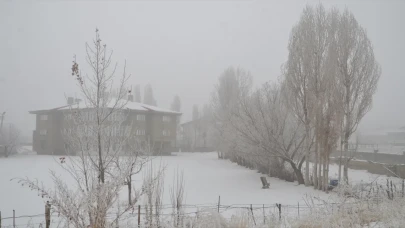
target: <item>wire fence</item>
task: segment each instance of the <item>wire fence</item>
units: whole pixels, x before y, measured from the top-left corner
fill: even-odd
[[[332,213],[341,210],[350,210],[359,203],[358,202],[332,203],[312,203],[310,204],[297,202],[295,205],[277,204],[234,204],[230,205],[212,204],[205,204],[183,205],[181,214],[178,214],[175,207],[170,204],[159,205],[160,211],[158,216],[162,223],[169,223],[175,219],[181,218],[191,224],[197,218],[203,216],[207,216],[213,213],[219,213],[222,219],[229,220],[234,216],[243,214],[248,216],[251,222],[265,224],[269,221],[286,217],[291,217],[298,218],[314,210],[328,210]],[[69,227],[69,221],[65,221],[63,217],[59,214],[51,211],[50,216],[49,227],[46,223],[46,214],[18,215],[16,211],[13,211],[13,216],[3,217],[0,216],[0,228],[46,228]],[[145,225],[148,216],[157,216],[152,204],[152,211],[150,205],[137,205],[133,210],[120,217],[119,221],[115,227],[150,227],[150,225]],[[371,207],[378,206],[379,201],[384,199],[375,198],[370,200]],[[115,219],[117,214],[116,212],[109,212],[106,219],[111,221]]]

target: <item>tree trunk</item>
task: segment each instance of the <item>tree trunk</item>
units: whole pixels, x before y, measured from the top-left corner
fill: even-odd
[[[343,141],[341,139],[340,146],[340,152],[339,163],[338,178],[338,183],[342,182],[341,181],[341,175],[342,159],[342,153],[343,153],[342,151],[343,147],[342,149],[343,145]]]
[[[319,156],[318,155],[318,149],[319,151],[318,145],[318,141],[316,141],[315,144],[315,162],[313,166],[313,180],[314,188],[316,189],[318,185],[318,176],[317,169]]]
[[[319,161],[318,166],[319,164],[318,171],[318,190],[321,190],[322,188],[323,181],[322,174],[322,170],[323,156],[321,150],[322,149],[324,148],[319,148],[318,152],[319,154]]]
[[[130,206],[132,203],[132,183],[130,182],[132,182],[131,178],[132,180],[131,176],[127,178],[128,182],[127,184],[128,188],[128,202]]]
[[[330,161],[330,157],[328,156],[326,164],[327,169],[326,170],[326,178],[327,176],[326,181],[326,191],[328,194],[329,188],[329,177],[328,179],[329,175],[329,171]]]
[[[98,150],[99,156],[99,179],[101,183],[104,183],[105,181],[104,175],[104,171],[102,155],[102,150],[101,135],[99,131],[98,136],[98,148],[99,152]]]
[[[310,185],[309,165],[310,153],[310,149],[309,147],[310,143],[309,128],[307,124],[306,126],[306,149],[307,149],[305,165],[305,181],[306,179],[305,185],[308,186]]]
[[[348,184],[348,160],[350,156],[349,155],[348,151],[349,147],[350,127],[351,123],[351,114],[349,113],[350,101],[350,84],[349,82],[346,86],[345,108],[346,109],[345,118],[344,140],[344,142],[345,160],[344,173],[344,181]],[[346,74],[346,78],[348,77]]]
[[[289,161],[289,162],[292,167],[294,171],[295,176],[296,176],[298,183],[299,184],[305,184],[305,182],[302,172],[299,168],[297,168],[296,164],[293,162]]]
[[[344,172],[343,174],[345,183],[347,184],[349,183],[348,174],[348,161],[346,161],[344,165],[343,172]]]
[[[323,191],[327,192],[325,191],[327,191],[328,183],[327,166],[327,154],[326,152],[324,156],[323,167]]]

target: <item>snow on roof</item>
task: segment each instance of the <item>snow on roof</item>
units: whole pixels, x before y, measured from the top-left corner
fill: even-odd
[[[173,111],[172,110],[160,108],[155,106],[147,105],[142,103],[127,101],[123,100],[123,102],[127,102],[124,107],[125,108],[132,110],[143,111],[149,111],[165,113],[179,115],[183,114],[182,113]],[[41,112],[53,111],[60,110],[68,110],[72,108],[86,108],[83,102],[79,103],[78,103],[71,105],[67,105],[51,109],[39,110],[34,111],[30,111],[30,113],[35,114]],[[110,105],[109,103],[108,107],[111,108],[116,104],[116,100],[111,100]]]
[[[174,111],[167,109],[160,108],[155,106],[148,105],[140,103],[132,102],[127,102],[129,103],[133,103],[138,104],[144,108],[145,108],[151,111],[159,112],[170,113],[174,114],[181,115],[182,113]]]

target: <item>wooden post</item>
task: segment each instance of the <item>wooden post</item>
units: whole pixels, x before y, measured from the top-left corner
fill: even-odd
[[[281,221],[281,204],[276,204],[277,207],[279,211],[279,218]]]
[[[300,216],[300,212],[299,201],[298,204],[298,218]]]
[[[265,224],[265,214],[264,203],[263,206],[263,224]]]
[[[142,206],[138,205],[138,227],[140,227],[140,215],[141,207]]]
[[[252,203],[250,206],[250,209],[252,216],[255,226],[256,226],[255,218],[253,212]]]
[[[45,214],[46,228],[50,228],[50,212],[51,206],[49,202],[50,201],[47,201],[45,207]]]
[[[15,210],[13,210],[13,228],[15,228]]]
[[[218,204],[218,212],[219,214],[220,206],[220,197],[219,195]]]

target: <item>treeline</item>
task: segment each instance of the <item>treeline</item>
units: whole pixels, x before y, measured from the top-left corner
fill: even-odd
[[[364,28],[360,26],[352,13],[346,9],[342,12],[335,8],[328,10],[321,5],[314,7],[308,6],[304,9],[299,22],[292,28],[288,45],[288,58],[282,67],[282,75],[277,81],[265,83],[258,89],[252,88],[252,77],[249,72],[239,68],[230,67],[221,74],[212,95],[213,123],[216,129],[216,144],[220,158],[226,158],[246,167],[257,169],[264,173],[290,181],[296,180],[300,184],[312,185],[316,188],[328,191],[329,163],[329,155],[339,146],[345,151],[349,151],[349,141],[364,115],[369,111],[381,72],[380,67],[375,58],[372,45]],[[342,158],[343,180],[348,181],[348,164],[351,158]],[[339,165],[339,179],[342,177]]]

